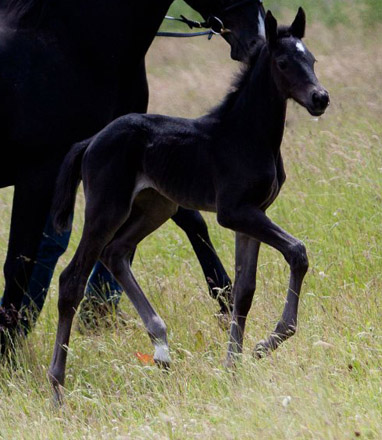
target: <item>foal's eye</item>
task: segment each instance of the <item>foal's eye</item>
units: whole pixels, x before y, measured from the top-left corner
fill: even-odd
[[[287,61],[285,60],[281,60],[277,62],[279,69],[282,70],[282,71],[287,69],[288,65]]]

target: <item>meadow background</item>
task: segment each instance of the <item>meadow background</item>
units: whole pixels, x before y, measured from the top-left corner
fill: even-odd
[[[264,4],[285,21],[291,18],[300,4],[306,8],[308,19],[306,42],[318,60],[316,70],[321,81],[331,93],[331,106],[323,117],[316,119],[293,103],[289,104],[287,126],[282,150],[287,174],[285,187],[269,212],[271,218],[306,243],[311,265],[303,287],[298,333],[271,356],[259,362],[253,359],[252,351],[256,343],[273,329],[283,307],[288,275],[287,264],[277,252],[265,246],[261,248],[256,292],[246,331],[244,356],[235,376],[222,368],[228,335],[220,329],[214,316],[218,306],[208,296],[200,268],[184,234],[170,222],[141,244],[135,260],[134,271],[146,293],[168,325],[173,367],[169,375],[150,365],[142,365],[134,353],[152,353],[152,348],[139,318],[125,297],[120,307],[132,317],[126,327],[116,324],[97,333],[81,334],[74,329],[68,359],[65,407],[58,411],[52,407],[50,389],[46,375],[52,352],[57,320],[56,311],[58,276],[72,256],[81,233],[83,198],[80,193],[70,247],[58,265],[46,305],[36,328],[18,355],[18,368],[0,370],[0,439],[323,439],[382,439],[382,187],[382,47],[381,42],[382,2],[378,0],[299,0],[277,1],[266,0]],[[200,115],[222,99],[239,65],[229,59],[229,48],[219,37],[209,41],[202,38],[189,40],[156,39],[148,56],[148,68],[151,91],[150,111],[190,117]],[[214,215],[208,214],[207,219],[214,244],[228,271],[233,276],[234,234],[217,226]],[[5,261],[13,192],[10,188],[0,190],[0,260]],[[176,1],[171,13],[192,15],[182,2]]]

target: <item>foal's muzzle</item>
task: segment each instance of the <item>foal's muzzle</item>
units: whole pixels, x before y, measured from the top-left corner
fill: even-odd
[[[329,93],[325,89],[321,88],[316,88],[311,92],[310,99],[310,103],[307,107],[308,111],[314,116],[319,116],[323,114],[327,108],[330,102]]]

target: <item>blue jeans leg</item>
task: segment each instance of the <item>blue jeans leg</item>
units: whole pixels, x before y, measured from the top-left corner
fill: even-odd
[[[122,288],[108,270],[101,262],[97,262],[89,278],[85,293],[85,298],[98,304],[107,302],[109,305],[118,306],[123,290]]]
[[[64,253],[68,245],[71,231],[69,231],[59,234],[54,230],[52,223],[51,218],[49,217],[44,230],[42,239],[36,256],[36,260],[34,266],[29,283],[27,292],[24,293],[21,310],[21,322],[24,333],[27,334],[35,323],[41,311],[44,304],[58,258]]]
[[[59,258],[66,250],[69,242],[71,231],[67,231],[61,234],[57,233],[54,228],[50,216],[46,224],[41,242],[37,252],[36,259],[27,290],[24,295],[20,312],[21,316],[21,325],[22,333],[27,335],[36,322],[44,304],[53,275],[55,267]],[[87,298],[91,299],[95,299],[97,303],[107,302],[115,306],[118,305],[123,290],[102,263],[98,262],[95,266],[89,279],[86,291]],[[0,300],[0,307],[2,304],[2,297]]]

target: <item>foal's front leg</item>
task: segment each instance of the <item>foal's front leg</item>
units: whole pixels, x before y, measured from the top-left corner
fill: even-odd
[[[235,281],[233,290],[234,304],[231,326],[229,346],[225,365],[230,368],[234,365],[235,359],[238,355],[242,353],[243,343],[243,338],[246,320],[249,311],[251,306],[256,286],[256,273],[260,242],[244,234],[236,233],[235,260]]]
[[[286,232],[268,218],[263,211],[257,208],[233,208],[231,203],[229,209],[220,209],[218,212],[218,220],[221,225],[250,236],[259,241],[267,244],[280,251],[290,266],[290,279],[286,302],[281,319],[277,324],[275,331],[265,341],[261,341],[255,348],[255,354],[259,357],[272,350],[274,350],[284,341],[295,333],[297,325],[297,318],[299,297],[303,280],[308,268],[308,260],[304,244],[300,241]]]

